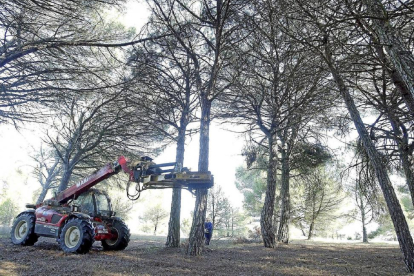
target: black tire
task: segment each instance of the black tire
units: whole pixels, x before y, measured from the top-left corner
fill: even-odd
[[[91,223],[87,220],[76,218],[71,218],[65,225],[62,230],[58,241],[61,248],[64,252],[69,253],[73,253],[84,254],[88,252],[92,246],[94,239],[94,231]]]
[[[118,219],[116,220],[112,220],[112,225],[111,230],[112,234],[117,234],[117,238],[112,240],[102,240],[101,242],[104,249],[105,250],[123,250],[127,247],[130,240],[130,231],[126,224],[122,221],[122,220]]]
[[[17,245],[30,246],[35,244],[38,240],[38,235],[34,234],[35,226],[35,213],[22,213],[18,215],[14,221],[10,234],[12,243]]]

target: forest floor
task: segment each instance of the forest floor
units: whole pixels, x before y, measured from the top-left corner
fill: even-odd
[[[200,257],[189,257],[184,255],[184,247],[172,249],[164,247],[165,237],[134,237],[125,251],[111,252],[103,251],[99,243],[95,243],[91,251],[84,255],[66,254],[61,251],[54,239],[41,238],[34,246],[26,247],[12,245],[8,237],[2,236],[0,240],[0,275],[98,275],[102,276],[109,275],[319,275],[408,275],[405,270],[402,254],[397,245],[377,244],[326,243],[295,241],[288,245],[279,244],[273,249],[264,248],[260,243],[235,243],[231,241],[213,240]]]

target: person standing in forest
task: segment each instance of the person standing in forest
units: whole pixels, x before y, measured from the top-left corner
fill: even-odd
[[[213,225],[209,218],[206,218],[206,222],[204,224],[205,245],[209,245],[212,235],[213,227]]]

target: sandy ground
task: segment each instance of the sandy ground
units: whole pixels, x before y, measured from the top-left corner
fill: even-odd
[[[184,254],[184,248],[166,249],[163,245],[165,238],[155,237],[135,237],[124,251],[116,252],[109,252],[103,251],[99,243],[95,243],[91,251],[84,255],[66,254],[61,251],[54,240],[42,238],[34,246],[26,247],[13,245],[7,237],[1,237],[0,242],[0,275],[140,275],[407,275],[400,250],[397,245],[389,245],[337,244],[294,242],[288,245],[279,245],[274,249],[268,249],[257,243],[236,243],[228,241],[212,241],[201,257],[189,257]]]

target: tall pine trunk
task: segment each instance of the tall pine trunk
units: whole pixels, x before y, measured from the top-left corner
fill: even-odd
[[[189,238],[189,242],[187,250],[188,255],[196,256],[201,254],[204,237],[204,225],[206,214],[207,205],[208,189],[197,189],[195,193],[196,195],[196,199],[193,216],[193,220]],[[201,100],[201,111],[200,134],[200,141],[198,171],[201,172],[208,172],[209,162],[209,130],[211,119],[210,120],[211,103],[204,94]]]
[[[285,148],[283,146],[282,152],[282,156],[281,160],[282,166],[281,192],[281,200],[280,221],[277,236],[277,242],[289,243],[289,232],[290,210],[290,194],[289,187],[290,183],[289,180],[290,180],[289,176],[290,172],[289,165],[289,157],[287,153]]]
[[[414,97],[412,97],[409,90],[407,86],[402,79],[400,75],[394,67],[393,65],[388,59],[386,55],[382,46],[380,46],[378,41],[374,35],[370,34],[370,36],[376,45],[374,45],[375,50],[384,68],[387,72],[393,83],[397,89],[405,103],[407,107],[411,113],[411,117],[414,118]]]
[[[167,247],[180,247],[180,224],[181,202],[181,188],[173,188],[170,215],[167,239],[166,244]],[[182,126],[179,130],[176,151],[176,158],[177,168],[181,169],[183,165],[184,161],[185,143],[185,136],[186,128]]]
[[[260,219],[262,237],[265,247],[272,248],[275,246],[275,235],[273,225],[273,218],[275,199],[276,184],[275,173],[275,163],[276,155],[273,148],[274,146],[274,138],[272,134],[269,134],[267,138],[268,138],[269,153],[269,158],[267,168],[267,185],[264,205],[261,214],[261,221]]]
[[[389,61],[395,69],[395,79],[398,79],[401,83],[402,81],[410,94],[402,95],[411,99],[405,101],[409,104],[414,102],[414,57],[412,52],[407,49],[396,33],[389,20],[388,14],[380,0],[364,0],[363,2],[367,9],[368,15],[372,16],[372,28],[373,33],[378,39],[380,44],[384,46],[389,57]]]
[[[370,161],[373,167],[384,196],[398,239],[400,247],[404,255],[404,261],[409,271],[414,273],[414,245],[412,237],[400,204],[396,195],[393,187],[388,176],[387,169],[382,160],[381,156],[378,152],[369,135],[361,118],[358,110],[350,93],[337,69],[334,65],[332,58],[332,54],[327,44],[325,46],[325,59],[336,83],[340,93],[347,107],[349,113],[353,121],[360,138],[367,153]]]

